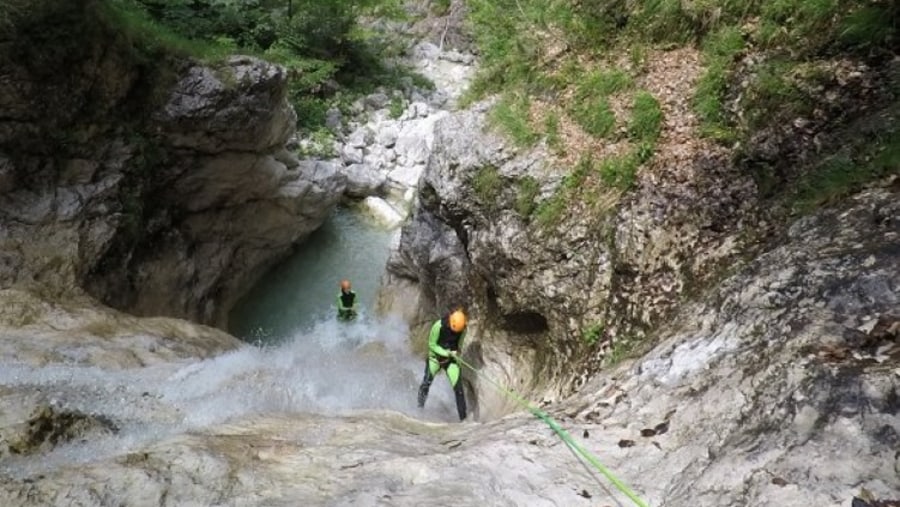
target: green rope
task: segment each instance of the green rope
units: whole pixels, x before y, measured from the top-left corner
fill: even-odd
[[[535,407],[531,403],[514,392],[504,387],[487,375],[457,356],[458,362],[472,371],[491,384],[502,393],[530,412],[536,417],[544,422],[573,450],[592,465],[620,491],[639,507],[649,507],[646,503],[608,469],[591,453],[578,444],[570,434],[555,420],[551,416]]]

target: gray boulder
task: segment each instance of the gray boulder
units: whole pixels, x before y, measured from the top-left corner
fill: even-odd
[[[168,102],[156,116],[172,146],[204,153],[215,153],[223,151],[262,151],[282,146],[293,133],[296,115],[285,100],[286,75],[283,68],[252,57],[235,56],[230,58],[220,67],[192,66],[172,91]]]
[[[347,177],[346,195],[352,198],[364,198],[370,196],[378,195],[382,190],[386,182],[386,177],[380,172],[365,164],[353,164],[343,169]]]

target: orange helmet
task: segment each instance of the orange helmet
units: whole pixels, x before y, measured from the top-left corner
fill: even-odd
[[[343,291],[347,291],[351,289],[351,285],[349,281],[345,279],[340,282],[340,286]]]
[[[465,329],[467,321],[466,317],[462,310],[456,310],[450,314],[449,318],[449,322],[450,328],[454,333],[460,333]]]

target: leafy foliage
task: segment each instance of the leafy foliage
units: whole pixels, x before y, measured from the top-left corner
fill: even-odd
[[[593,323],[586,328],[582,330],[582,337],[587,345],[592,346],[598,342],[603,335],[605,326],[601,320]]]
[[[341,90],[364,94],[378,85],[399,79],[398,74],[409,74],[405,69],[389,69],[383,65],[383,58],[395,49],[384,39],[361,28],[357,20],[366,15],[397,15],[401,0],[105,0],[124,13],[130,32],[150,31],[158,35],[144,40],[169,41],[169,45],[199,56],[215,57],[234,52],[254,54],[285,66],[290,73],[289,96],[298,113],[298,126],[301,130],[314,131],[324,123],[326,111]]]
[[[402,97],[397,95],[391,97],[389,105],[389,115],[392,119],[396,119],[400,118],[403,114],[405,110],[405,106],[404,101]]]

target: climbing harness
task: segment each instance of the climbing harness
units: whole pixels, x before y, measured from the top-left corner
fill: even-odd
[[[457,355],[456,360],[464,366],[486,381],[507,397],[511,399],[548,425],[571,450],[589,463],[606,478],[622,493],[639,507],[648,507],[648,505],[623,482],[608,469],[591,453],[575,441],[573,437],[554,419],[548,414],[535,407],[531,403],[514,392],[504,387],[496,381],[467,362]]]

